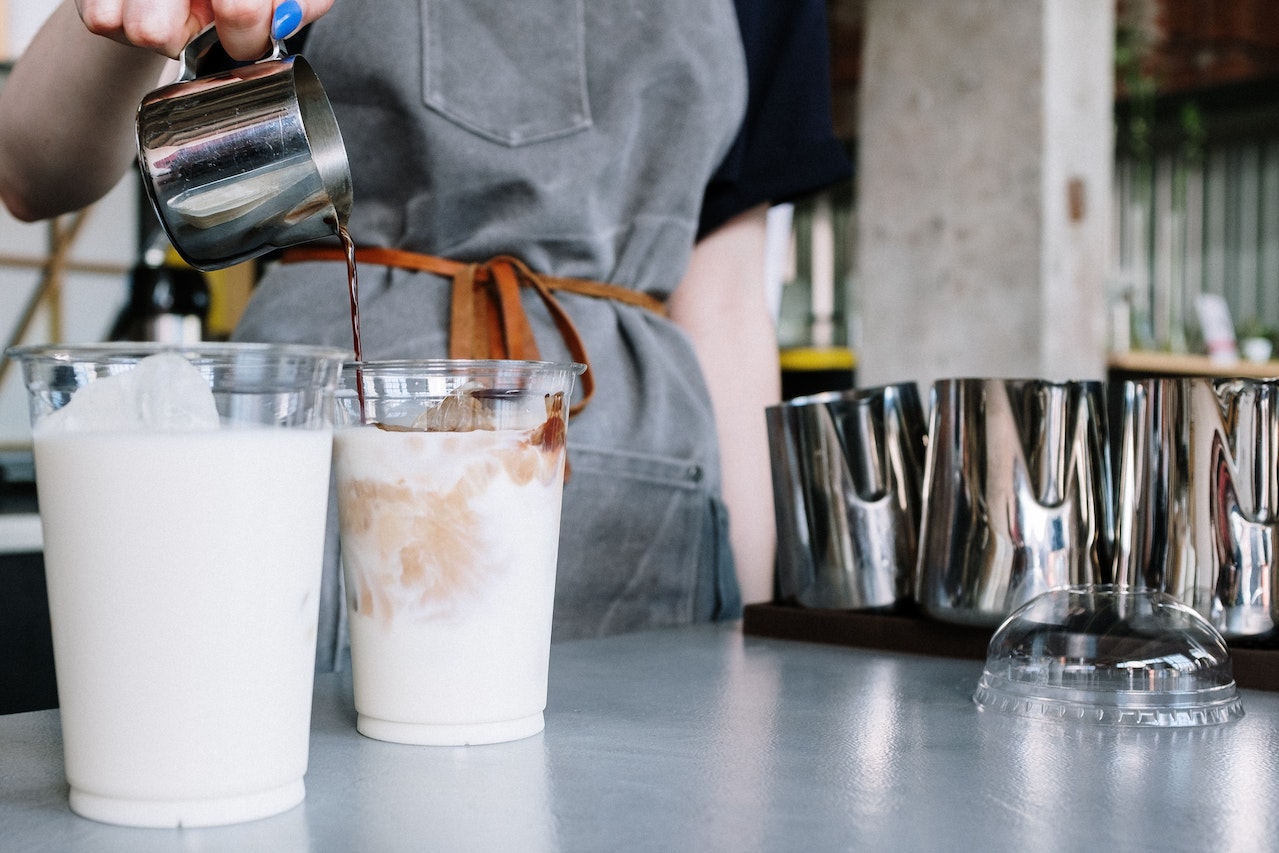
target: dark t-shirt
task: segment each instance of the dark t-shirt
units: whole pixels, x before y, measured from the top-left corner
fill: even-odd
[[[758,204],[784,202],[847,179],[852,171],[844,144],[834,134],[831,113],[830,64],[824,0],[734,0],[747,61],[749,93],[746,116],[735,142],[708,186],[699,225],[699,235],[704,235],[734,216]]]

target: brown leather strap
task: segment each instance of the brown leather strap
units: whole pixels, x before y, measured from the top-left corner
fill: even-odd
[[[538,294],[561,335],[572,358],[588,367],[582,378],[582,397],[570,410],[570,414],[579,413],[593,395],[595,384],[589,358],[577,328],[554,294],[556,290],[619,301],[665,315],[664,303],[645,293],[591,280],[546,276],[534,272],[518,258],[501,255],[483,263],[467,263],[397,249],[372,247],[355,249],[356,262],[432,273],[452,279],[449,327],[449,358],[507,358],[537,361],[540,357],[533,332],[519,298],[520,287],[530,287]],[[306,246],[287,249],[280,259],[286,263],[326,260],[345,261],[346,255],[339,247]]]

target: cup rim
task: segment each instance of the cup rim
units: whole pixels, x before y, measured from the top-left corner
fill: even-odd
[[[11,346],[4,351],[4,357],[16,360],[45,360],[65,362],[101,361],[106,362],[128,362],[159,353],[175,353],[186,356],[276,355],[323,360],[347,360],[350,356],[350,350],[331,346],[289,343],[210,341],[183,344],[143,341],[103,341],[105,342],[28,344]]]
[[[407,372],[445,375],[461,372],[484,372],[511,371],[532,373],[542,371],[565,371],[579,376],[588,369],[587,365],[574,362],[557,362],[545,360],[431,358],[411,358],[348,360],[343,365],[344,371],[393,372]]]

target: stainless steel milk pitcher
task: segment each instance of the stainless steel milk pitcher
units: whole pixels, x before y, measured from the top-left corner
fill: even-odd
[[[922,609],[933,618],[962,624],[996,626],[1016,607],[1057,586],[1110,582],[1113,556],[1112,498],[1103,388],[1101,382],[958,378],[934,382],[924,483],[924,509],[915,592]]]
[[[1119,582],[1164,591],[1197,610],[1228,639],[1258,637],[1274,629],[1274,551],[1279,522],[1279,380],[1177,378],[1135,380],[1124,383],[1119,431],[1116,571]]]
[[[1114,446],[1112,460],[1116,473],[1115,506],[1115,583],[1126,587],[1161,590],[1168,575],[1185,576],[1185,568],[1168,568],[1194,557],[1189,528],[1189,424],[1188,385],[1177,378],[1151,378],[1121,382],[1113,390],[1119,395],[1110,397]]]
[[[184,260],[197,269],[212,270],[236,264],[275,249],[337,234],[349,218],[352,202],[352,184],[345,149],[328,100],[314,72],[301,56],[285,56],[282,42],[277,40],[272,54],[266,59],[222,73],[196,78],[195,63],[216,41],[216,32],[210,26],[184,49],[178,82],[153,91],[142,100],[136,119],[139,162],[145,188],[171,241]]]
[[[825,393],[797,398],[768,408],[766,415],[771,449],[772,476],[778,531],[777,600],[815,608],[838,609],[874,609],[890,607],[910,596],[921,511],[920,502],[926,424],[916,385],[906,383],[875,388]]]

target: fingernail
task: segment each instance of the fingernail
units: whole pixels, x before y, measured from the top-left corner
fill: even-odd
[[[297,0],[285,0],[276,7],[272,24],[272,39],[277,40],[283,40],[295,34],[302,24],[302,9]]]

